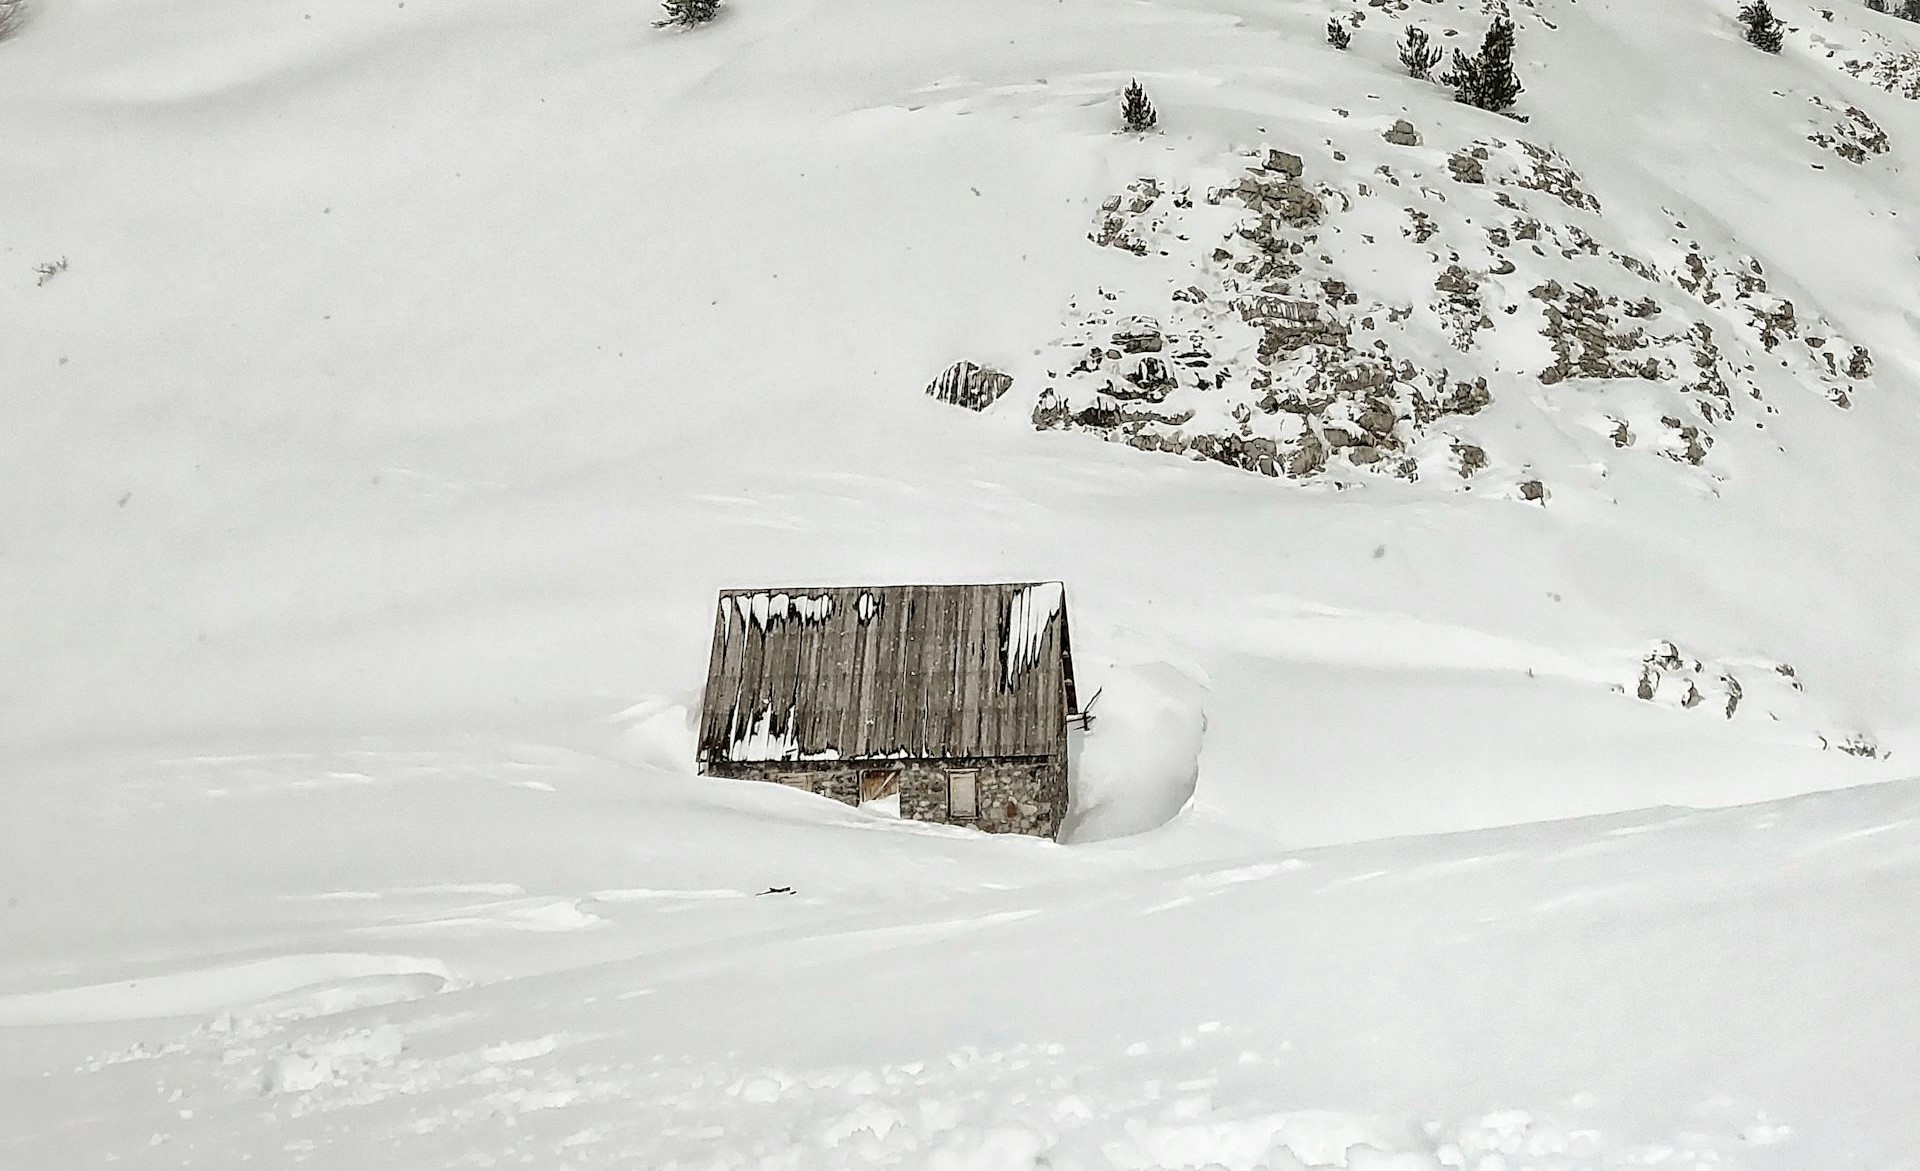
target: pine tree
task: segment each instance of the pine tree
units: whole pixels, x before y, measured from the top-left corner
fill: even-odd
[[[1899,15],[1906,20],[1920,22],[1920,0],[1906,0]]]
[[[1130,83],[1123,96],[1122,111],[1126,129],[1135,132],[1144,132],[1153,128],[1157,122],[1157,113],[1152,105],[1144,88],[1135,78]]]
[[[1508,17],[1496,17],[1486,33],[1478,53],[1471,57],[1456,49],[1453,65],[1440,80],[1453,88],[1457,101],[1495,112],[1502,112],[1512,107],[1524,89],[1513,68],[1512,59],[1516,27]]]
[[[717,16],[719,0],[662,0],[662,7],[667,14],[665,18],[654,22],[656,27],[673,26],[693,27],[709,22]]]
[[[1889,11],[1888,0],[1866,0],[1866,6],[1869,10],[1880,13],[1886,13]]]
[[[1751,44],[1765,52],[1778,53],[1782,50],[1784,25],[1773,13],[1765,0],[1752,0],[1740,10],[1739,17],[1745,27],[1745,39]]]
[[[1327,25],[1326,36],[1328,43],[1337,49],[1346,50],[1351,43],[1351,31],[1336,18],[1330,18]]]
[[[1438,64],[1444,55],[1441,49],[1430,45],[1428,33],[1418,26],[1411,26],[1407,31],[1399,49],[1399,58],[1411,77],[1427,80],[1434,65]]]

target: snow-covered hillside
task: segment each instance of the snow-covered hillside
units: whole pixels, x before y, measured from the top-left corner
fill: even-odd
[[[1784,0],[1785,51],[1759,53],[1718,0],[1538,0],[1514,4],[1525,122],[1469,108],[1398,67],[1393,42],[1415,22],[1448,47],[1475,43],[1497,5],[1303,0],[734,0],[708,28],[661,31],[629,0],[256,5],[229,0],[38,0],[0,54],[0,940],[0,1166],[381,1165],[1140,1167],[1456,1166],[1916,1167],[1920,1081],[1899,1068],[1920,1027],[1898,992],[1913,955],[1920,653],[1909,515],[1920,494],[1920,177],[1920,23]],[[1082,691],[1110,683],[1069,845],[1000,841],[900,824],[770,787],[692,779],[684,746],[718,587],[772,584],[1065,579]],[[1007,371],[1013,388],[979,414],[932,400],[925,385],[960,359]],[[1154,95],[1158,132],[1118,134],[1117,92],[1135,77]],[[1345,53],[1324,43],[1330,16],[1355,28]]]

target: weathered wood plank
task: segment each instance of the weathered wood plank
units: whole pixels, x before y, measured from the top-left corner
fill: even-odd
[[[1065,603],[1038,632],[1039,660],[1010,687],[1005,673],[1011,604],[1027,586],[997,585],[726,591],[716,607],[699,731],[702,748],[725,760],[735,717],[744,724],[757,715],[772,715],[776,734],[788,732],[805,756],[834,751],[846,759],[906,752],[922,758],[1051,754],[1060,751],[1065,713],[1072,701],[1067,681],[1071,643]],[[858,621],[862,593],[875,597],[879,611],[869,624]],[[739,614],[739,604],[757,599],[764,616],[760,622]],[[796,604],[781,604],[782,593]]]
[[[878,608],[862,633],[860,670],[855,683],[855,704],[859,733],[856,739],[858,756],[871,756],[879,752],[878,741],[879,704],[882,693],[879,662],[883,652],[886,632],[892,620],[893,590],[876,595]]]
[[[728,617],[732,603],[723,595],[716,604],[710,651],[708,677],[703,691],[698,746],[702,755],[712,755],[721,749],[723,739],[719,731],[724,719],[723,698],[729,687],[738,687],[738,674],[728,669],[727,656]]]

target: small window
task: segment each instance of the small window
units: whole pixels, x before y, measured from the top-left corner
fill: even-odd
[[[951,770],[948,775],[949,785],[949,817],[953,820],[974,820],[978,818],[977,770]]]

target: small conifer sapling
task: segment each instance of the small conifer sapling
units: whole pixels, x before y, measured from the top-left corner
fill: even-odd
[[[1496,17],[1486,33],[1480,50],[1472,58],[1456,49],[1453,64],[1441,80],[1454,88],[1457,101],[1495,112],[1504,112],[1513,106],[1524,89],[1514,70],[1512,60],[1515,38],[1515,26],[1508,17]]]
[[[1784,25],[1774,14],[1765,0],[1752,0],[1740,10],[1739,17],[1745,28],[1745,39],[1751,44],[1765,52],[1780,53],[1783,43]]]
[[[1330,18],[1327,25],[1326,36],[1328,43],[1337,49],[1344,50],[1351,45],[1351,31],[1337,18]]]
[[[1439,63],[1443,56],[1442,50],[1430,44],[1430,37],[1423,28],[1413,26],[1408,28],[1399,48],[1399,58],[1411,77],[1422,79],[1429,78],[1432,68]]]
[[[662,6],[667,16],[654,22],[656,27],[678,26],[693,27],[709,22],[718,15],[719,0],[662,0]]]
[[[1125,90],[1122,101],[1122,114],[1126,129],[1141,134],[1151,129],[1157,124],[1157,113],[1152,105],[1144,88],[1135,78]]]

